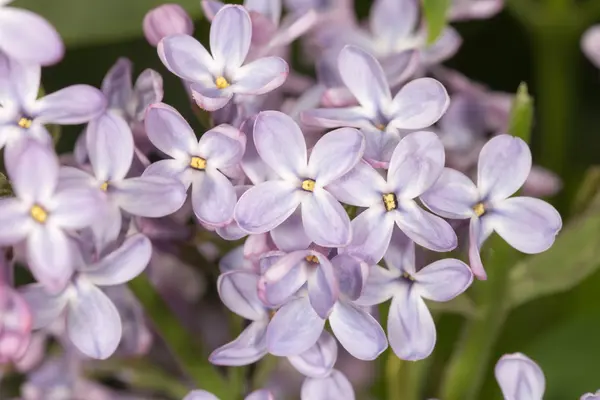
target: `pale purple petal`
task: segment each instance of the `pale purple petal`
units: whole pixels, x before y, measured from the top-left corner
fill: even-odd
[[[215,111],[225,107],[233,97],[233,92],[229,89],[222,90],[215,87],[213,83],[207,86],[203,83],[193,83],[190,87],[192,97],[198,106],[203,109],[209,111]]]
[[[192,129],[185,119],[172,107],[163,103],[158,103],[150,106],[146,112],[145,123],[146,132],[150,141],[162,152],[176,159],[184,158],[192,154],[197,147],[198,142]]]
[[[68,297],[62,292],[55,294],[49,293],[45,287],[38,282],[33,284],[29,284],[19,288],[19,291],[23,296],[28,305],[32,315],[32,329],[37,329],[46,327],[53,323],[60,315],[67,305]]]
[[[504,0],[455,0],[452,5],[449,12],[449,19],[452,21],[459,21],[475,19],[486,19],[491,17],[498,13],[502,8],[504,4]]]
[[[106,110],[106,99],[100,90],[88,85],[73,85],[48,95],[36,101],[33,107],[32,112],[35,116],[36,121],[43,124],[60,124],[64,125],[85,123],[101,115]]]
[[[397,291],[391,303],[388,320],[388,332],[389,342],[395,354],[400,358],[404,360],[417,361],[428,357],[432,352],[435,346],[436,338],[436,330],[433,319],[424,301],[421,299],[416,291],[412,289],[410,284],[404,284],[397,287]]]
[[[584,53],[591,62],[598,68],[600,68],[600,25],[594,25],[587,30],[584,34],[581,39],[581,46]]]
[[[320,128],[332,128],[349,127],[360,128],[369,127],[372,125],[368,118],[368,115],[362,107],[350,107],[348,108],[321,108],[303,111],[300,116],[302,122],[308,126]]]
[[[117,309],[110,299],[99,289],[93,285],[80,279],[75,285],[76,297],[69,302],[67,317],[67,334],[75,346],[84,354],[95,359],[106,359],[114,353],[120,341],[122,333],[121,320]]]
[[[360,297],[367,280],[369,269],[368,264],[358,258],[351,255],[342,253],[334,257],[330,262],[333,266],[340,290],[347,298],[354,301]]]
[[[72,249],[66,234],[58,228],[49,224],[41,226],[37,226],[29,232],[26,243],[26,248],[28,265],[34,277],[50,291],[55,292],[62,290],[70,279],[73,272],[73,257],[71,253]]]
[[[448,108],[450,101],[447,91],[439,81],[431,78],[419,78],[408,83],[395,95],[391,106],[392,118],[388,125],[398,129],[408,129],[413,130],[422,129],[431,126],[439,120]]]
[[[15,198],[2,198],[0,201],[0,245],[4,246],[9,245],[16,244],[23,240],[28,234],[35,223],[30,216],[30,206]]]
[[[317,378],[306,378],[301,389],[301,400],[355,400],[355,394],[352,385],[345,375],[335,369],[328,377],[319,379]]]
[[[539,166],[533,165],[530,173],[522,188],[522,194],[526,196],[537,197],[548,197],[556,195],[563,187],[563,183],[560,177],[555,173],[549,170]]]
[[[213,351],[209,357],[209,361],[213,364],[217,365],[238,366],[249,365],[259,360],[267,354],[266,335],[268,319],[261,319],[253,322],[233,341],[222,346]]]
[[[382,193],[386,187],[386,183],[382,176],[371,166],[365,162],[361,161],[349,172],[329,185],[328,184],[327,189],[335,198],[344,203],[356,206],[364,207],[368,207],[378,202],[382,201]]]
[[[39,93],[41,74],[41,68],[37,63],[31,64],[18,60],[9,58],[0,52],[0,64],[5,66],[0,66],[0,79],[6,79],[6,82],[1,83],[3,87],[0,91],[6,94],[0,95],[0,99],[10,116],[9,118],[13,118],[14,111],[8,108],[12,103],[15,106],[29,108],[37,98]],[[1,97],[6,96],[6,98]]]
[[[204,390],[194,390],[187,394],[185,398],[182,400],[219,400],[219,398],[212,394]]]
[[[327,258],[315,252],[319,262],[319,265],[313,265],[309,262],[309,267],[316,268],[309,274],[308,283],[308,293],[310,302],[313,308],[321,318],[326,320],[339,297],[339,286],[336,274],[334,273],[333,266]]]
[[[193,82],[203,82],[206,84],[213,83],[214,78],[211,72],[214,68],[214,60],[202,44],[191,36],[184,34],[179,34],[166,37],[159,42],[157,47],[158,55],[165,66],[174,74],[186,81]]]
[[[135,103],[134,115],[137,121],[142,121],[144,119],[147,108],[152,104],[160,102],[163,98],[164,93],[163,86],[163,79],[159,73],[151,69],[145,69],[139,76],[135,83],[133,90],[133,95]]]
[[[306,249],[312,242],[310,238],[306,235],[302,219],[301,209],[297,208],[286,220],[275,228],[270,232],[271,238],[276,247],[281,250],[287,252]]]
[[[446,218],[459,219],[464,219],[469,218],[474,215],[473,207],[477,204],[480,199],[478,190],[473,182],[467,176],[460,172],[449,168],[444,168],[442,174],[432,187],[420,196],[420,199],[427,208],[436,214]]]
[[[562,227],[562,219],[557,210],[549,204],[541,200],[528,197],[516,197],[504,200],[496,205],[491,212],[490,218],[495,231],[513,247],[522,252],[529,254],[541,253],[551,247],[554,242],[556,236]]]
[[[413,201],[403,201],[395,214],[395,219],[398,226],[409,238],[419,245],[434,251],[445,252],[452,250],[457,247],[457,238],[455,233],[451,226],[444,220],[422,209]]]
[[[245,0],[244,5],[247,10],[251,12],[256,12],[263,15],[271,20],[275,24],[279,23],[282,11],[282,2],[278,0]]]
[[[342,247],[348,245],[352,238],[351,226],[349,218],[343,206],[328,192],[321,188],[315,188],[312,195],[306,196],[302,201],[302,220],[307,235],[315,244],[325,247]]]
[[[424,66],[434,66],[441,63],[454,56],[458,51],[463,41],[458,31],[448,24],[435,42],[427,47],[421,50],[420,55],[420,63]]]
[[[364,159],[366,161],[375,168],[387,169],[392,155],[395,149],[402,138],[400,134],[394,130],[390,131],[381,131],[371,126],[370,128],[361,130],[365,136],[366,144]]]
[[[210,32],[210,48],[216,64],[225,71],[234,71],[241,66],[245,59],[250,47],[252,32],[251,21],[247,11],[242,6],[226,5],[217,12],[212,22]]]
[[[184,8],[177,4],[163,4],[149,11],[145,16],[143,22],[143,31],[147,40],[152,46],[156,47],[162,38],[175,34],[183,34],[192,35],[194,31],[194,27],[192,19],[185,10]]]
[[[59,165],[57,156],[52,149],[45,145],[33,140],[28,140],[23,146],[18,149],[16,155],[6,162],[7,173],[16,196],[28,203],[46,200],[51,197],[57,186],[59,173]]]
[[[194,179],[195,171],[189,168],[189,160],[179,159],[163,159],[165,160],[160,160],[149,165],[143,172],[142,176],[158,176],[178,180],[183,184],[186,190],[186,192]]]
[[[319,185],[326,186],[350,171],[361,160],[365,146],[365,140],[362,134],[358,130],[350,128],[341,128],[327,133],[316,143],[311,152],[308,164],[309,175],[313,177]]]
[[[132,132],[125,120],[115,113],[109,112],[89,123],[86,132],[86,139],[87,153],[97,179],[102,182],[114,181],[118,181],[124,178],[130,169],[133,158],[134,145]]]
[[[337,360],[338,349],[336,340],[330,333],[324,330],[315,345],[299,355],[288,357],[288,361],[302,374],[308,377],[315,378],[325,378],[330,374]]]
[[[346,300],[340,300],[336,304],[329,318],[329,322],[332,330],[336,337],[344,348],[353,356],[361,360],[374,360],[386,349],[388,345],[385,333],[373,316],[354,304]]]
[[[314,10],[310,10],[301,15],[288,15],[282,20],[276,33],[270,38],[269,45],[275,47],[288,45],[303,35],[312,28],[314,27],[319,20],[319,14]]]
[[[493,138],[486,143],[480,152],[478,164],[478,174],[477,185],[483,199],[488,200],[499,200],[507,198],[516,192],[524,183],[530,173],[532,162],[531,153],[529,147],[522,139],[508,135],[503,134]]]
[[[213,21],[212,20],[216,14],[224,5],[222,2],[214,0],[202,0],[201,3],[202,10],[204,14],[209,21]]]
[[[405,272],[412,276],[416,275],[415,243],[404,234],[399,228],[394,228],[391,241],[387,251],[384,256],[384,259],[387,267],[396,271],[400,275]]]
[[[275,399],[273,395],[270,391],[265,389],[260,389],[262,390],[257,390],[249,394],[244,400],[273,400]]]
[[[394,224],[394,220],[386,213],[382,202],[381,204],[371,207],[360,214],[351,222],[352,232],[352,242],[343,251],[361,258],[371,265],[378,263],[383,257],[389,245],[391,238]]]
[[[384,57],[380,57],[379,59],[387,79],[390,87],[397,87],[405,82],[414,75],[419,66],[420,57],[419,52],[416,48],[412,48],[396,53],[389,54]],[[414,2],[414,0],[410,0],[409,1]]]
[[[397,271],[392,271],[374,264],[369,270],[368,279],[360,297],[354,302],[358,305],[363,306],[374,306],[386,302],[394,296],[398,285],[398,279],[400,276]]]
[[[268,317],[265,307],[260,300],[258,296],[258,290],[259,276],[251,271],[236,270],[220,275],[217,282],[217,287],[221,300],[230,310],[246,319],[253,321],[261,320]]]
[[[102,82],[101,89],[107,100],[108,106],[110,108],[125,110],[132,96],[132,63],[128,58],[120,57],[117,61],[109,70]]]
[[[309,277],[309,273],[307,265],[306,257],[314,255],[321,259],[324,256],[309,250],[302,250],[290,253],[282,257],[277,257],[277,255],[268,253],[261,260],[261,270],[263,270],[263,276],[259,284],[259,296],[268,304],[275,306],[282,305],[298,292],[307,281]],[[273,264],[265,270],[265,257]]]
[[[419,13],[419,4],[417,0],[376,0],[373,4],[369,17],[369,28],[378,39],[385,43],[387,48],[392,48],[396,42],[410,36],[417,26]]]
[[[242,132],[246,135],[246,148],[240,165],[247,177],[254,185],[271,179],[278,176],[260,157],[257,151],[254,141],[254,128],[255,118],[251,117],[244,122],[241,128]]]
[[[323,330],[325,324],[325,320],[321,319],[313,309],[307,297],[301,297],[290,301],[278,310],[272,319],[267,330],[267,346],[270,353],[279,356],[289,356],[298,355],[307,350],[317,342]]]
[[[505,398],[513,400],[542,400],[545,390],[545,378],[542,370],[535,362],[523,354],[519,353],[503,355],[495,366],[495,376]]]
[[[415,289],[423,298],[435,301],[442,302],[448,301],[464,292],[471,284],[473,280],[473,274],[467,265],[460,260],[448,258],[436,261],[419,270],[413,277],[415,280]]]
[[[198,155],[206,159],[207,163],[207,168],[224,168],[232,166],[240,162],[244,152],[246,140],[245,135],[237,129],[232,126],[226,124],[222,124],[209,130],[202,135],[198,145]]]
[[[65,229],[80,229],[86,227],[99,220],[99,212],[104,205],[101,195],[97,189],[87,188],[67,188],[59,191],[54,195],[53,200],[54,206],[49,208],[49,219],[52,223]]]
[[[286,79],[289,73],[289,67],[286,61],[279,57],[264,57],[249,63],[243,66],[236,71],[233,77],[233,83],[230,88],[236,93],[251,95],[259,95],[267,93],[281,86]]]
[[[142,177],[127,179],[112,186],[115,188],[114,195],[117,202],[122,209],[133,215],[155,218],[165,216],[171,214],[181,208],[186,198],[185,188],[180,182],[172,179],[156,176],[144,176]]]
[[[473,216],[470,221],[469,230],[469,246],[468,250],[469,260],[469,264],[475,277],[480,280],[486,280],[487,276],[482,261],[480,253],[480,248],[482,241],[482,225],[483,219]]]
[[[420,195],[432,186],[440,176],[444,168],[445,158],[445,151],[443,145],[435,133],[423,131],[412,133],[403,138],[394,151],[390,161],[387,180],[392,191],[402,198],[411,199]]]
[[[208,170],[204,173],[200,173],[194,179],[192,186],[192,203],[194,212],[197,218],[203,223],[212,226],[223,226],[232,220],[237,198],[232,183],[220,172],[216,170]]]

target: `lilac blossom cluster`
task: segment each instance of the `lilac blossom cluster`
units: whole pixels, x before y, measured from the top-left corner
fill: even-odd
[[[0,200],[0,245],[7,248],[2,254],[0,360],[17,362],[29,375],[22,398],[35,400],[55,378],[56,366],[109,358],[113,353],[138,354],[149,351],[149,335],[140,307],[125,284],[146,270],[157,285],[168,286],[163,256],[192,237],[206,234],[242,244],[222,256],[216,285],[222,304],[248,322],[238,337],[210,353],[211,364],[234,367],[252,364],[269,354],[284,358],[305,377],[300,396],[304,400],[354,399],[351,381],[336,366],[339,345],[358,360],[375,360],[390,346],[399,359],[414,361],[429,357],[436,344],[436,327],[426,301],[446,302],[460,295],[477,279],[487,279],[479,249],[494,231],[517,251],[533,255],[549,249],[562,226],[561,216],[551,205],[534,197],[555,194],[561,186],[554,174],[534,165],[527,142],[506,133],[512,96],[492,91],[440,65],[460,48],[460,35],[449,25],[434,44],[429,44],[418,0],[375,0],[366,26],[356,21],[349,1],[287,0],[285,17],[279,0],[245,0],[243,7],[204,0],[201,7],[211,23],[208,49],[192,36],[193,24],[181,6],[167,4],[149,12],[143,23],[144,33],[166,68],[181,79],[197,112],[209,112],[213,125],[204,132],[195,131],[177,110],[163,102],[162,76],[147,69],[132,83],[132,63],[121,58],[106,76],[100,89],[77,84],[39,98],[41,67],[58,61],[65,51],[58,35],[42,18],[0,2],[0,144],[4,149],[4,167],[14,195]],[[545,382],[539,367],[522,355],[503,356],[495,371],[506,399],[541,399]],[[450,21],[490,17],[503,6],[500,0],[455,0],[450,11]],[[58,158],[47,126],[87,124],[72,153]],[[290,43],[299,39],[307,62],[316,65],[317,80],[290,69]],[[56,337],[66,353],[33,369],[47,336]],[[118,398],[107,389],[73,373],[72,393],[95,390],[97,399]],[[16,262],[27,267],[36,282],[14,288],[12,272]],[[246,400],[273,399],[276,392],[264,389],[247,394]],[[390,301],[386,328],[381,327],[376,306]],[[204,390],[194,390],[184,400],[217,399]]]

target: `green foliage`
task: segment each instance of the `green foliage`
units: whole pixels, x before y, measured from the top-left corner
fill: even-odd
[[[508,131],[511,135],[519,137],[529,144],[532,130],[534,110],[533,98],[528,94],[528,85],[523,81],[519,86],[513,101],[511,109]]]
[[[427,39],[428,44],[431,44],[435,42],[443,31],[446,25],[447,12],[451,4],[450,0],[423,0],[423,10],[427,26],[427,30],[428,34]]]
[[[9,197],[13,195],[12,188],[10,183],[6,175],[0,172],[0,198],[5,197]]]

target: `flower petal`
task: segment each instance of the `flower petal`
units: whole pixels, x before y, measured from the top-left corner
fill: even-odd
[[[306,235],[302,219],[301,209],[297,208],[285,221],[272,230],[271,230],[270,235],[273,242],[277,248],[285,252],[290,252],[296,250],[300,250],[307,249],[312,242],[312,240]]]
[[[460,172],[449,168],[444,168],[442,174],[432,187],[420,196],[420,199],[427,208],[436,214],[446,218],[459,219],[464,219],[469,218],[474,215],[473,207],[480,200],[478,191],[474,183],[467,176]]]
[[[252,33],[252,29],[250,17],[248,13],[242,6],[226,5],[217,12],[211,24],[210,35],[210,46],[211,52],[218,67],[226,71],[234,71],[241,66],[245,59],[250,47]]]
[[[513,400],[542,400],[545,390],[545,378],[542,370],[535,362],[523,354],[519,353],[503,355],[495,366],[495,376],[505,398]]]
[[[217,287],[221,300],[230,310],[246,319],[253,321],[257,321],[268,317],[265,307],[262,303],[258,296],[258,290],[259,276],[252,271],[234,270],[219,276],[217,283]]]
[[[453,3],[451,8],[449,17],[451,21],[459,21],[475,19],[486,19],[491,17],[498,13],[502,8],[504,4],[503,0],[461,0]]]
[[[325,378],[318,379],[316,378],[306,378],[302,384],[301,393],[301,400],[355,400],[355,395],[352,385],[345,375],[334,369],[331,374]]]
[[[498,135],[487,142],[483,147],[479,156],[477,185],[483,199],[488,200],[499,200],[507,198],[516,192],[525,182],[530,172],[532,163],[531,153],[529,147],[522,139],[508,135]]]
[[[487,276],[481,259],[480,250],[481,244],[483,243],[484,237],[483,229],[486,218],[484,219],[473,216],[470,221],[469,230],[469,246],[468,250],[469,260],[469,264],[475,277],[480,280],[486,280]]]
[[[244,153],[246,139],[242,132],[232,126],[226,124],[222,124],[209,130],[202,135],[198,144],[198,149],[199,155],[207,160],[208,168],[224,168],[233,166],[240,162]]]
[[[377,321],[368,313],[352,303],[346,300],[340,300],[336,304],[329,318],[329,322],[332,330],[336,337],[344,348],[353,356],[361,360],[374,360],[386,349],[388,345],[385,333]]]
[[[349,172],[327,186],[327,190],[337,199],[342,202],[348,204],[361,207],[369,207],[377,202],[381,201],[381,194],[386,186],[386,182],[382,177],[375,169],[365,162],[361,161]]]
[[[350,128],[340,128],[325,134],[316,144],[313,148],[309,159],[308,166],[309,175],[314,177],[320,186],[325,186],[349,172],[360,160],[364,152],[365,144],[365,140],[362,134],[358,130]]]
[[[34,223],[30,216],[30,207],[18,199],[10,197],[12,198],[0,198],[0,245],[4,246],[9,245],[16,244],[25,239]]]
[[[98,212],[105,204],[98,189],[82,187],[84,188],[68,188],[57,191],[53,198],[55,206],[50,209],[50,219],[52,223],[65,229],[80,229],[91,225],[100,218]]]
[[[274,252],[265,254],[261,260],[261,269],[263,269],[263,276],[259,283],[259,295],[265,303],[274,306],[278,306],[285,303],[298,292],[307,281],[309,277],[305,258],[315,255],[319,260],[323,258],[320,254],[309,250],[303,250],[290,253],[279,258],[272,257]],[[264,271],[265,264],[264,261],[266,259],[273,264]]]
[[[414,31],[418,22],[419,9],[418,2],[414,0],[376,0],[373,4],[369,17],[369,28],[378,41],[384,42],[387,48],[393,48],[393,44],[400,40],[408,38]]]
[[[135,83],[133,90],[133,96],[135,103],[134,115],[137,121],[142,121],[144,119],[147,108],[152,104],[159,103],[163,98],[164,93],[163,86],[163,79],[159,73],[151,69],[145,69],[139,76]]]
[[[414,285],[419,288],[415,288],[423,298],[440,302],[448,301],[461,294],[470,286],[473,280],[473,274],[467,265],[460,260],[448,258],[436,261],[419,270],[413,277],[415,281]]]
[[[180,209],[186,199],[186,194],[184,186],[177,180],[156,176],[144,176],[142,177],[126,179],[112,186],[116,189],[114,193],[117,202],[122,209],[133,215],[155,218],[165,216],[171,214]]]
[[[416,266],[415,243],[404,234],[398,227],[393,230],[391,241],[387,251],[384,256],[384,259],[387,267],[391,270],[395,270],[399,276],[405,272],[412,276],[416,275]]]
[[[581,46],[582,50],[589,60],[598,68],[600,68],[600,26],[596,25],[592,25],[582,36],[581,41]]]
[[[353,301],[359,298],[365,285],[369,271],[369,267],[367,263],[356,257],[346,254],[339,254],[331,260],[340,290],[346,297]]]
[[[300,116],[301,121],[308,126],[319,128],[334,128],[347,127],[362,128],[369,127],[372,125],[368,118],[366,111],[361,107],[349,107],[347,108],[321,108],[303,111]]]
[[[308,377],[315,378],[325,378],[331,373],[337,360],[338,349],[336,340],[330,333],[324,330],[315,345],[299,355],[288,357],[288,361],[302,374]]]
[[[439,120],[448,108],[450,100],[447,92],[443,85],[437,80],[430,78],[419,78],[408,83],[397,93],[393,100],[391,108],[391,112],[393,116],[388,126],[400,129],[414,130],[421,129],[431,126]]]
[[[234,83],[231,86],[231,90],[238,94],[259,95],[267,93],[281,86],[286,79],[289,73],[289,67],[286,61],[279,57],[271,57],[261,58],[239,68],[235,73],[233,79]]]
[[[395,294],[398,283],[398,279],[400,276],[397,272],[381,267],[378,265],[372,265],[369,270],[368,279],[359,298],[354,303],[361,306],[374,306],[385,302],[392,298]]]
[[[212,394],[204,390],[194,390],[187,394],[185,398],[182,400],[219,400],[219,398]]]
[[[262,390],[257,390],[249,394],[244,400],[274,400],[274,396],[273,395],[270,391],[265,389],[260,389]]]
[[[195,83],[190,86],[191,96],[199,107],[207,111],[215,111],[224,107],[229,103],[233,96],[233,92],[229,88],[224,90],[219,89],[213,86],[215,84],[206,85],[203,83]]]
[[[180,159],[163,159],[149,165],[144,171],[142,176],[158,176],[177,180],[181,182],[187,191],[193,180],[195,173],[196,172],[189,168],[189,161]]]
[[[71,244],[63,231],[53,225],[47,224],[43,226],[38,226],[31,230],[27,238],[26,246],[28,265],[35,279],[46,287],[49,291],[54,293],[63,289],[67,284],[73,272],[73,260]]]
[[[96,177],[100,182],[115,181],[123,179],[127,174],[130,168],[133,159],[134,145],[132,132],[125,120],[115,113],[109,112],[94,120],[89,123],[86,132],[86,138],[87,152]]]
[[[192,203],[194,212],[197,218],[203,223],[212,226],[223,226],[232,220],[237,198],[232,183],[220,172],[216,170],[208,170],[204,173],[197,174],[192,184]]]
[[[337,300],[339,295],[339,286],[337,278],[332,265],[328,259],[315,251],[315,255],[318,259],[319,263],[313,272],[309,274],[308,283],[308,293],[310,302],[313,308],[321,318],[326,319],[329,315]]]
[[[213,351],[209,357],[209,361],[213,364],[217,365],[238,366],[249,365],[259,360],[267,354],[266,335],[268,319],[262,319],[253,322],[233,341],[222,346]]]
[[[162,152],[176,159],[182,159],[187,157],[192,154],[197,147],[198,143],[191,127],[178,111],[166,104],[162,103],[149,105],[145,118],[145,124],[146,132],[150,141]]]
[[[64,295],[64,291],[57,294],[50,294],[45,287],[39,283],[34,283],[20,287],[19,291],[27,303],[32,314],[32,329],[45,328],[54,322],[60,315],[66,306],[68,297]]]
[[[356,256],[364,260],[371,265],[378,263],[383,257],[389,245],[391,239],[394,223],[392,218],[390,218],[383,207],[383,203],[369,208],[357,216],[351,223],[352,231],[352,242],[342,251]]]
[[[457,247],[457,238],[455,233],[451,226],[444,220],[422,209],[413,201],[403,201],[400,206],[395,215],[395,219],[398,226],[408,237],[421,246],[434,251],[445,252],[452,250]]]
[[[327,247],[342,247],[348,245],[352,238],[351,226],[350,221],[346,212],[342,205],[328,192],[321,188],[315,188],[312,195],[306,196],[302,201],[302,220],[307,236],[315,243],[320,246]]]
[[[206,84],[213,83],[214,78],[211,71],[215,69],[213,58],[201,43],[191,36],[183,34],[178,34],[165,37],[158,43],[157,50],[159,57],[168,70],[177,76],[189,82],[203,82]]]
[[[35,116],[36,121],[43,124],[60,124],[64,125],[85,123],[101,115],[106,110],[106,100],[103,94],[97,89],[88,85],[73,85],[48,95],[36,101],[33,107],[32,112]]]
[[[16,155],[6,162],[7,173],[12,185],[13,190],[17,196],[24,201],[31,204],[37,201],[43,201],[51,198],[57,186],[59,173],[59,164],[58,159],[52,148],[33,140],[27,140],[15,153]]]
[[[117,61],[109,70],[102,82],[101,89],[107,100],[107,104],[109,108],[125,110],[132,96],[132,63],[128,58],[120,57]]]

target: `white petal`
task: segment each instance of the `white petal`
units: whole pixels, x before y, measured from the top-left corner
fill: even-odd
[[[174,158],[185,158],[191,154],[196,148],[198,143],[192,129],[185,119],[172,107],[163,103],[158,103],[149,106],[145,118],[145,124],[146,132],[150,141],[161,151]]]
[[[413,200],[406,200],[401,203],[399,208],[395,213],[396,222],[399,228],[411,239],[416,243],[428,249],[440,252],[446,252],[454,249],[457,245],[457,238],[455,233],[451,226],[444,220],[422,209]]]
[[[382,176],[372,167],[362,160],[349,172],[326,187],[328,191],[341,202],[352,205],[362,207],[368,207],[382,200],[381,196],[386,187],[386,183]]]
[[[378,263],[383,257],[388,248],[391,239],[394,223],[394,219],[385,210],[382,203],[369,208],[357,216],[351,223],[352,229],[352,241],[343,251],[361,258],[371,265]]]
[[[350,128],[340,128],[325,134],[315,145],[312,150],[308,164],[309,175],[313,177],[319,185],[325,186],[349,172],[361,160],[365,147],[365,140],[362,134],[358,130]]]
[[[446,90],[440,82],[431,78],[420,78],[407,83],[397,94],[394,98],[391,108],[392,119],[388,125],[398,129],[408,129],[413,130],[422,129],[431,126],[439,120],[448,108],[450,100]]]
[[[419,270],[413,277],[415,280],[415,285],[420,295],[425,298],[430,300],[443,302],[450,300],[464,292],[471,284],[473,280],[473,274],[467,265],[462,261],[455,259],[448,258],[434,262]]]
[[[432,187],[420,196],[421,200],[426,207],[436,214],[446,218],[459,219],[464,219],[469,218],[474,215],[473,207],[480,200],[478,191],[474,183],[467,176],[460,172],[449,168],[444,168],[442,174]]]
[[[266,332],[268,319],[262,319],[251,323],[248,327],[244,329],[238,337],[233,341],[218,348],[211,353],[209,360],[212,364],[218,365],[237,366],[249,365],[259,360],[267,354],[266,339]]]
[[[237,198],[232,184],[227,177],[217,170],[209,169],[204,173],[198,173],[192,184],[192,203],[194,212],[197,218],[203,223],[212,226],[223,226],[232,220]]]
[[[516,353],[504,355],[497,363],[495,369],[495,375],[503,394],[506,399],[515,400],[542,400],[545,390],[545,378],[542,370],[535,362],[523,354]]]
[[[342,247],[348,245],[352,239],[350,221],[346,212],[342,205],[326,190],[319,188],[315,188],[314,192],[302,200],[302,219],[306,234],[312,241],[318,245],[325,247]]]
[[[250,45],[252,33],[251,21],[247,11],[241,6],[226,5],[217,12],[212,22],[210,32],[210,48],[217,65],[225,70],[234,71],[241,66],[248,52]]]

